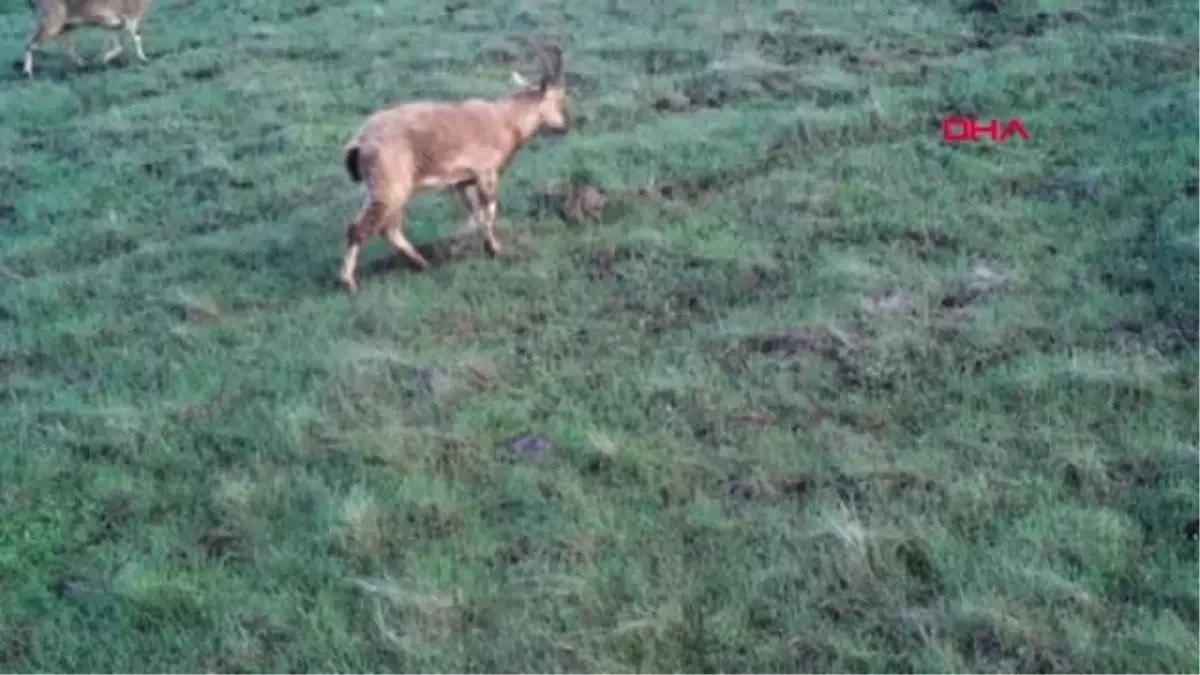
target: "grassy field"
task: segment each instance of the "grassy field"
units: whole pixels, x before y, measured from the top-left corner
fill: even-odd
[[[28,83],[14,67],[34,21],[24,0],[0,5],[0,390],[0,671],[753,671],[1198,672],[1198,544],[1188,535],[1200,508],[1197,402],[1197,8],[1192,1],[744,0],[418,2],[414,0],[158,0],[144,24],[148,62],[76,68],[53,43]],[[362,197],[342,168],[342,145],[369,112],[404,98],[502,95],[513,68],[535,72],[519,34],[565,46],[574,132],[532,142],[505,175],[500,200],[502,258],[488,259],[480,241],[454,257],[439,253],[463,215],[440,194],[411,202],[409,234],[438,260],[425,274],[393,262],[385,241],[370,243],[355,296],[334,284],[346,228]],[[1022,120],[1030,140],[945,144],[938,120],[948,116]],[[80,30],[79,53],[96,62],[107,35]]]

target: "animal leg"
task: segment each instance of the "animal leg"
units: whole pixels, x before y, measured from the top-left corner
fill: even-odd
[[[465,207],[468,213],[467,220],[459,229],[451,246],[451,254],[457,254],[466,243],[468,237],[479,229],[481,223],[477,215],[480,210],[477,187],[473,182],[454,187],[453,194],[458,202]]]
[[[51,39],[63,33],[66,25],[67,11],[65,3],[37,3],[37,26],[28,41],[24,56],[23,71],[28,78],[33,78],[33,52],[38,51],[44,51],[45,44]]]
[[[356,274],[357,261],[363,244],[368,237],[379,233],[381,225],[396,208],[372,195],[368,195],[357,217],[347,228],[347,241],[339,276],[339,280],[348,290],[353,291],[357,289]]]
[[[126,29],[130,36],[134,45],[137,58],[144,63],[148,61],[143,51],[142,38],[140,30],[140,17],[128,19],[125,24]]]
[[[77,52],[74,33],[70,31],[66,31],[63,35],[63,39],[65,43],[65,48],[68,55],[76,65],[81,67],[85,65],[85,61]]]
[[[389,226],[385,231],[385,235],[388,240],[395,249],[407,257],[418,269],[423,270],[428,269],[430,264],[404,235],[400,226]]]
[[[397,210],[393,211],[389,219],[386,223],[384,233],[386,238],[396,251],[403,254],[420,270],[428,269],[429,263],[403,234],[402,223],[402,213]]]
[[[485,247],[489,254],[494,257],[498,256],[501,250],[501,246],[496,235],[497,207],[497,194],[498,176],[494,173],[486,173],[478,177],[476,182],[479,199],[479,219],[483,222],[485,229]]]
[[[115,31],[123,30],[132,33],[137,31],[136,20],[123,17],[111,8],[110,3],[85,3],[80,9],[79,19],[84,23],[102,27]],[[123,47],[117,34],[113,34],[109,41],[111,46],[102,58],[102,63],[107,64],[123,52]]]
[[[33,74],[33,53],[36,51],[42,51],[45,43],[52,35],[51,31],[40,20],[38,25],[34,32],[28,41],[24,56],[23,72],[27,77],[32,78]]]
[[[123,52],[123,46],[117,34],[112,34],[109,39],[110,45],[109,49],[106,51],[102,58],[102,63],[108,64]]]

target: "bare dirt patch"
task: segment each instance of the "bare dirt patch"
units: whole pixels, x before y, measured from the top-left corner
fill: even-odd
[[[920,260],[928,260],[941,253],[958,252],[962,247],[961,243],[955,236],[932,230],[904,230],[894,239],[900,247],[910,252]]]
[[[213,80],[220,76],[223,72],[223,67],[218,64],[210,64],[186,69],[181,72],[183,77],[194,82],[205,82]]]
[[[865,100],[868,94],[867,88],[860,86],[840,86],[808,80],[799,72],[785,66],[748,72],[713,70],[687,78],[681,85],[680,91],[693,108],[720,108],[760,98],[791,101],[806,100],[821,108],[849,105]],[[680,108],[676,102],[667,104]]]
[[[139,517],[133,508],[132,499],[129,495],[118,495],[105,500],[101,505],[96,519],[89,529],[86,539],[87,545],[95,545],[119,540],[126,533],[128,524]]]
[[[1012,663],[1014,671],[1034,673],[1065,673],[1074,672],[1068,646],[1046,636],[1028,635],[991,617],[980,615],[961,618],[945,628],[960,653],[975,662]]]
[[[1013,276],[1009,273],[999,271],[997,267],[981,264],[977,264],[966,277],[955,281],[943,295],[938,302],[938,306],[946,310],[958,310],[971,304],[986,294],[992,292],[1005,286],[1013,281]]]
[[[822,492],[845,502],[865,502],[873,494],[889,499],[908,494],[927,496],[937,496],[942,494],[944,489],[941,483],[934,478],[909,471],[887,470],[852,474],[835,473],[831,475],[797,474],[774,478],[752,477],[734,478],[727,481],[724,486],[725,497],[731,504],[757,502],[777,505],[787,500],[799,500],[811,498]]]
[[[207,557],[238,563],[248,562],[252,556],[252,545],[246,534],[229,528],[212,528],[200,534],[197,538],[196,543]]]
[[[586,183],[574,185],[561,181],[551,181],[540,188],[535,197],[533,212],[529,215],[536,217],[548,214],[556,215],[569,224],[575,225],[600,223],[609,220],[619,215],[621,200],[611,198],[601,187]]]
[[[851,49],[851,43],[842,37],[833,33],[810,30],[797,30],[799,24],[791,23],[761,31],[757,34],[757,45],[760,51],[786,66],[809,62],[818,57],[843,54]]]
[[[477,231],[460,238],[457,234],[419,242],[413,242],[414,246],[433,268],[474,257],[484,257],[488,255],[483,246],[481,232]],[[403,270],[407,272],[418,274],[423,272],[401,254],[390,251],[385,255],[364,261],[361,266],[360,276],[371,276]],[[502,254],[502,259],[521,255],[531,249],[529,233],[501,230],[499,235],[505,248]]]
[[[507,452],[506,457],[511,461],[540,461],[554,457],[557,453],[557,449],[551,441],[544,437],[533,434],[523,434],[510,439],[506,444]]]
[[[781,271],[763,264],[678,255],[651,248],[642,249],[623,245],[609,248],[579,250],[574,255],[577,266],[588,278],[600,283],[609,299],[607,305],[610,313],[630,319],[637,328],[656,334],[697,321],[707,320],[732,307],[772,301],[784,293],[786,278]]]
[[[1040,11],[1033,13],[1025,13],[1011,10],[1002,0],[976,0],[963,6],[961,13],[970,18],[975,34],[975,47],[986,49],[995,49],[1015,39],[1039,36],[1050,30],[1074,24],[1094,24],[1098,19],[1090,13],[1076,10],[1050,11]]]
[[[37,639],[39,627],[39,621],[0,621],[0,662],[7,663],[19,663],[26,662],[33,652]]]
[[[705,49],[673,47],[646,47],[616,50],[603,49],[594,53],[606,60],[635,65],[648,75],[660,75],[691,71],[707,67],[712,60],[711,56]]]
[[[1034,192],[1038,196],[1049,201],[1066,201],[1073,206],[1077,206],[1099,200],[1103,195],[1108,182],[1103,174],[1097,171],[1082,171],[1069,174],[1064,174],[1052,177],[1039,185]]]

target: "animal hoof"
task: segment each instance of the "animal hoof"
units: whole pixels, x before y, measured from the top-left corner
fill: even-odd
[[[346,290],[350,292],[354,292],[357,290],[357,286],[356,281],[352,278],[342,276],[338,280],[341,286]]]
[[[499,256],[502,250],[502,248],[499,242],[491,241],[486,241],[485,246],[486,250],[490,256],[494,258]]]

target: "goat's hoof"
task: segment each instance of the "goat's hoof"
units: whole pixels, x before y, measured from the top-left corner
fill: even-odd
[[[357,290],[357,282],[352,278],[343,276],[338,278],[339,284],[347,291],[352,293]]]
[[[502,250],[502,247],[498,241],[485,241],[485,248],[487,252],[491,257],[495,258],[499,256]]]

